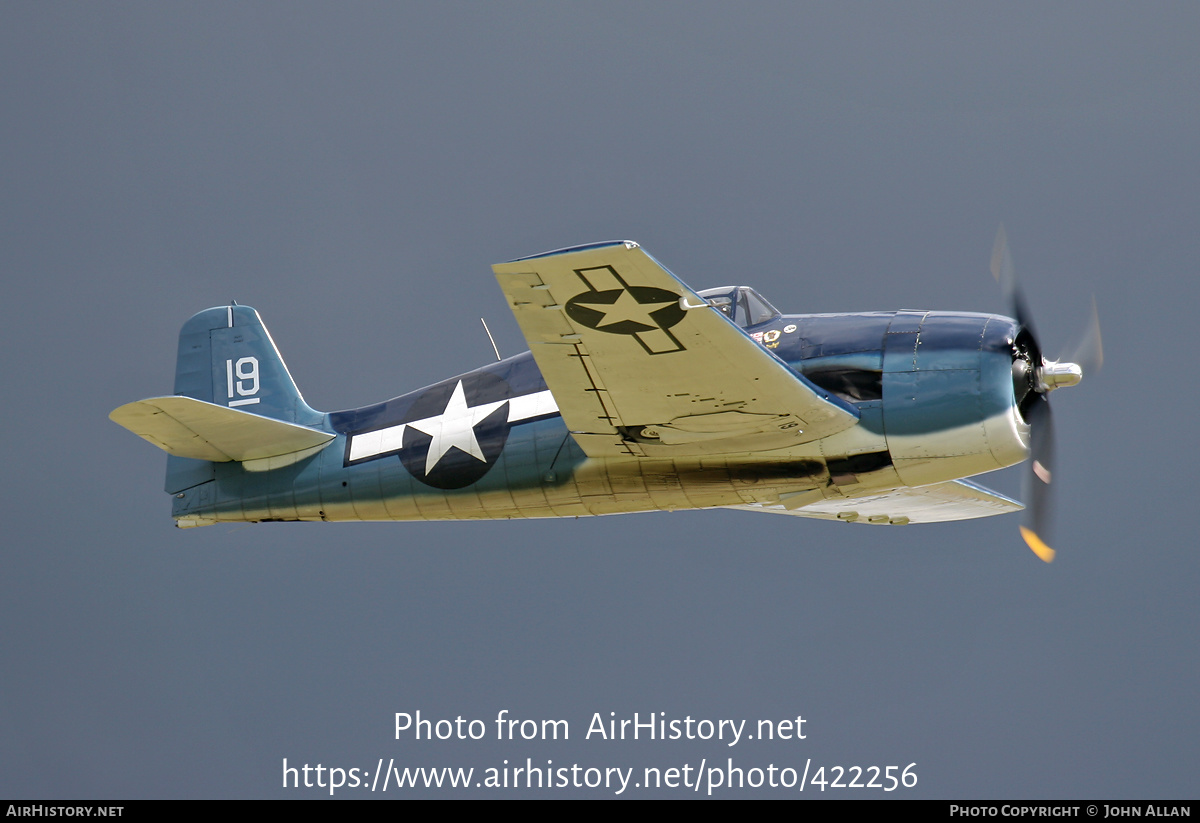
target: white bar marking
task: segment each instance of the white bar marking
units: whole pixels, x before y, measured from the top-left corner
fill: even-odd
[[[391,427],[352,436],[350,446],[349,461],[353,462],[380,454],[400,450],[403,442],[403,434],[407,424],[401,424]],[[508,398],[509,408],[508,421],[510,425],[531,418],[558,413],[558,408],[551,391],[545,390],[537,393]]]

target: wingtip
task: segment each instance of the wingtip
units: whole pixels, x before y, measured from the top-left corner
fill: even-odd
[[[613,241],[605,241],[556,249],[515,259],[507,262],[512,263],[523,262],[547,257],[571,254],[618,246],[623,246],[630,250],[640,248],[640,244],[634,241],[624,240],[617,240]]]
[[[1049,563],[1053,561],[1056,554],[1055,550],[1050,547],[1033,531],[1021,525],[1020,531],[1023,538],[1031,550],[1044,562]]]

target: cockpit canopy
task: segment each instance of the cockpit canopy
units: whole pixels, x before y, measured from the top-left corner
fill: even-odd
[[[728,316],[738,325],[744,328],[758,325],[780,316],[780,312],[751,287],[745,286],[734,287],[724,286],[696,292],[707,302]]]

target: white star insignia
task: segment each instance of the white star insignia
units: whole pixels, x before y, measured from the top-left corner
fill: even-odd
[[[443,412],[439,415],[407,423],[406,425],[428,435],[432,438],[427,455],[425,473],[429,474],[447,452],[452,448],[456,448],[482,462],[487,462],[475,436],[474,427],[508,401],[503,400],[472,407],[467,405],[461,379],[453,391]]]

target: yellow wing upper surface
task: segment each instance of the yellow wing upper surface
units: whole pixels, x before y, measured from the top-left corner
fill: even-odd
[[[857,423],[854,407],[829,396],[799,376],[634,243],[620,242],[554,252],[493,266],[501,287],[570,431],[588,456],[684,457],[779,449],[828,436]]]

